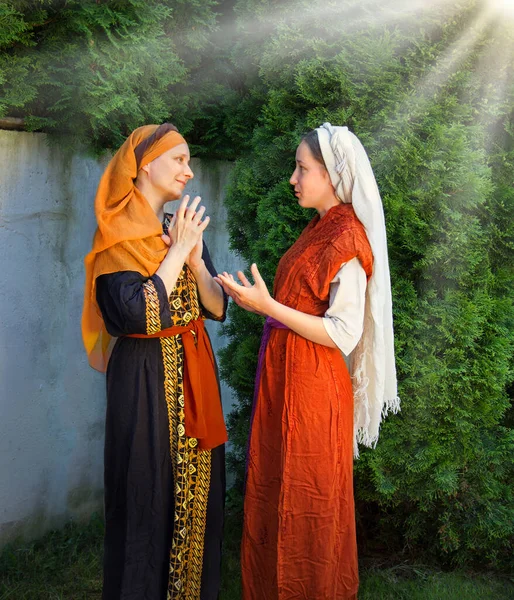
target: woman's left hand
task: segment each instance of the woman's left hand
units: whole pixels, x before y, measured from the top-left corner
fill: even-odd
[[[242,284],[240,284],[228,273],[219,274],[215,279],[233,299],[237,304],[246,310],[267,316],[270,304],[273,300],[268,291],[267,287],[258,270],[256,264],[251,264],[251,270],[254,280],[254,286],[249,282],[243,272],[238,271],[237,275]]]

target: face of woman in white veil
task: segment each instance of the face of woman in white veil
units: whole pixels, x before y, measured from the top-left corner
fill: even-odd
[[[290,184],[294,186],[294,191],[299,204],[303,208],[314,208],[322,218],[331,207],[339,204],[332,185],[329,174],[325,166],[315,159],[307,143],[303,140],[298,147],[296,153],[296,167],[290,179]]]

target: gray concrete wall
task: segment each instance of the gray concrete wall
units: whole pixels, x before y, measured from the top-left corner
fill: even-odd
[[[89,250],[95,226],[93,203],[96,187],[106,161],[96,161],[78,152],[63,151],[49,146],[47,135],[0,131],[0,269],[3,281],[0,290],[0,545],[18,536],[34,537],[70,518],[85,517],[102,508],[104,415],[105,411],[105,377],[88,366],[81,340],[80,326],[83,292],[83,257]],[[241,263],[228,250],[223,193],[231,166],[218,162],[193,160],[194,179],[187,192],[202,195],[212,220],[205,237],[217,268],[234,270]],[[223,345],[218,323],[209,326],[216,351]],[[229,390],[223,386],[223,403],[226,414],[232,404]]]

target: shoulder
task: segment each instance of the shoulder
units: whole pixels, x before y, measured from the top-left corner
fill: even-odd
[[[364,229],[361,223],[355,213],[352,204],[344,204],[342,203],[331,210],[331,218],[335,227],[342,230],[347,229]]]
[[[333,230],[332,243],[342,243],[349,242],[353,240],[367,241],[367,238],[364,227],[357,217],[351,204],[341,204],[340,206],[334,207],[332,216]]]
[[[366,271],[370,270],[373,259],[371,247],[364,227],[356,215],[351,205],[343,205],[347,207],[338,214],[336,220],[337,224],[335,234],[332,239],[332,244],[336,251],[344,255],[348,255],[358,256]]]

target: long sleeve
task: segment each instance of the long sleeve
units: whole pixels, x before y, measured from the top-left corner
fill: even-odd
[[[225,321],[228,302],[228,295],[222,289],[223,295],[223,312],[221,316],[214,315],[205,308],[201,303],[201,297],[200,301],[202,312],[205,318],[221,322]],[[215,268],[212,262],[207,246],[204,241],[203,245],[202,258],[208,271],[211,275],[213,277],[217,276],[218,272]]]
[[[363,326],[367,280],[366,274],[358,258],[354,258],[343,264],[330,285],[330,294],[329,307],[323,319],[323,323],[328,334],[333,341],[345,355],[350,354],[357,344],[363,332]]]
[[[114,273],[99,276],[96,280],[96,298],[109,334],[115,337],[134,333],[147,334],[147,306],[151,301],[159,309],[161,330],[173,326],[165,287],[161,278],[157,275],[147,278],[135,271],[121,271]]]

